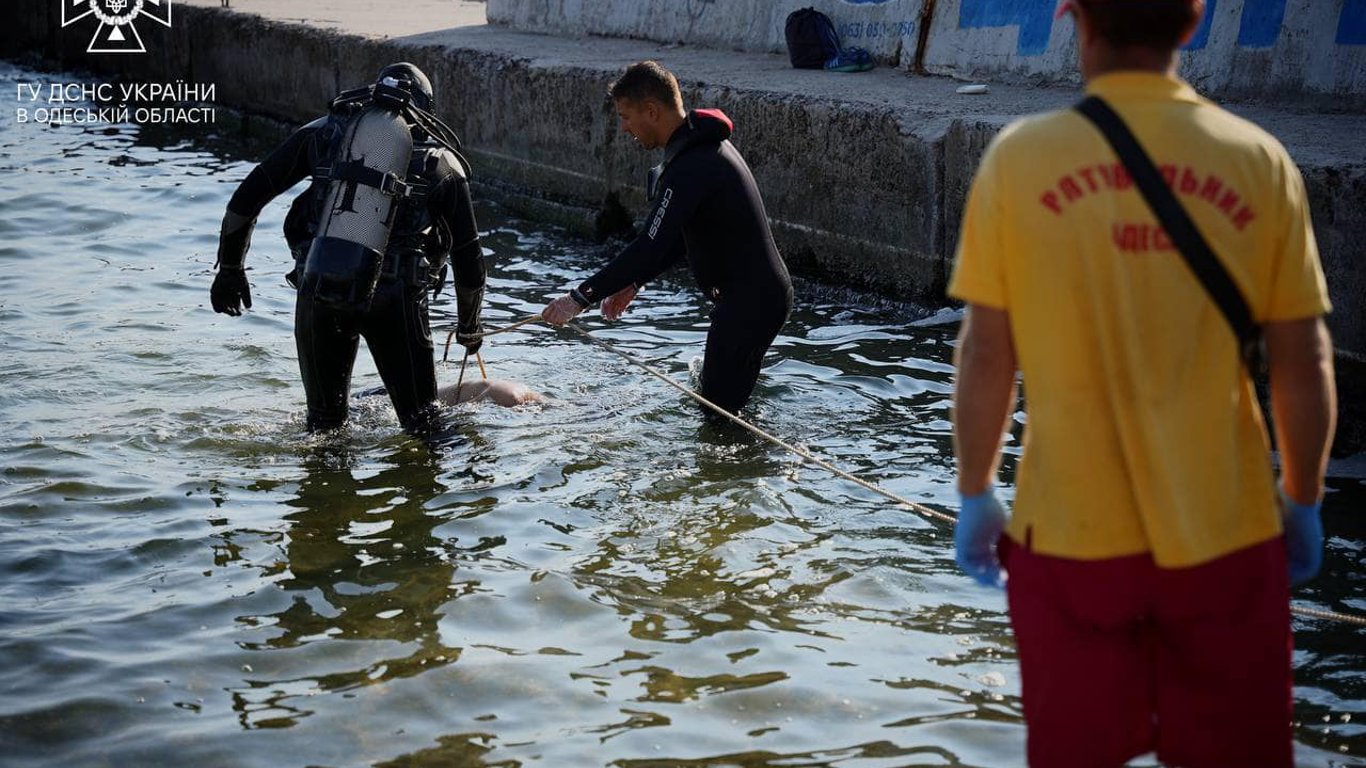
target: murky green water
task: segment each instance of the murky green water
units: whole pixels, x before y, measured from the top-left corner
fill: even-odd
[[[752,439],[705,424],[678,394],[576,336],[543,328],[495,338],[484,353],[492,375],[524,381],[559,401],[548,408],[463,407],[448,414],[461,436],[439,455],[404,437],[385,401],[365,402],[347,434],[321,441],[303,434],[279,203],[263,216],[252,255],[255,310],[242,319],[213,314],[206,304],[218,224],[227,197],[251,164],[192,143],[149,137],[130,126],[49,128],[16,124],[11,107],[0,112],[0,731],[5,766],[897,766],[1022,764],[1024,732],[1003,599],[954,573],[945,531]],[[808,289],[769,359],[753,419],[897,493],[947,508],[952,501],[948,412],[952,325],[909,325],[907,308],[858,308]],[[1299,751],[1303,765],[1361,765],[1366,757],[1366,632],[1297,620]],[[480,207],[492,268],[487,318],[496,325],[528,315],[606,255],[600,248]],[[703,348],[705,311],[680,272],[650,290],[623,324],[586,324],[683,380]],[[1327,503],[1328,577],[1296,595],[1299,604],[1366,613],[1363,483],[1340,479]],[[40,75],[0,66],[0,90]],[[363,352],[356,386],[378,383]],[[447,297],[436,306],[443,332],[455,308]]]

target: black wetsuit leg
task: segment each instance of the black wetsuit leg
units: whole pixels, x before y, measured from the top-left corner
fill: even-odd
[[[708,333],[699,394],[722,408],[737,413],[747,402],[757,382],[764,356],[786,321],[792,305],[792,296],[789,291],[785,296],[740,295],[719,301],[712,314],[712,320]]]
[[[347,420],[349,383],[359,341],[359,333],[354,321],[315,301],[312,289],[307,284],[299,291],[296,301],[295,333],[300,369],[308,406],[307,427],[309,431],[326,430],[341,426]]]
[[[361,325],[361,330],[401,423],[410,431],[422,428],[435,410],[437,391],[433,343],[430,330],[427,294],[421,287],[410,286],[405,281],[385,278],[380,283],[370,309]]]

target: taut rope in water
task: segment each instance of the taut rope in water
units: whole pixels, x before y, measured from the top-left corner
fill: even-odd
[[[914,502],[866,481],[833,465],[802,448],[791,444],[771,434],[713,403],[693,390],[678,383],[658,370],[607,342],[593,336],[587,331],[575,324],[567,324],[566,327],[580,334],[591,342],[623,358],[719,415],[760,437],[828,471],[865,489],[894,501],[925,517],[939,519],[950,523],[955,522],[955,517]]]
[[[1291,605],[1290,613],[1306,617],[1330,620],[1361,626],[1366,626],[1366,617],[1330,611],[1299,607]]]
[[[789,443],[713,403],[693,390],[681,384],[643,361],[602,339],[595,337],[582,327],[571,323],[564,326],[581,335],[591,343],[599,346],[622,358],[707,408],[750,432],[839,477],[895,502],[925,517],[952,523],[957,522],[955,517],[909,500],[849,473],[799,447]],[[1366,626],[1366,617],[1291,605],[1290,613],[1304,617],[1336,621],[1359,626]],[[482,338],[510,331],[541,319],[541,315],[533,315],[511,325],[479,334]],[[454,330],[450,332],[446,341],[447,353]],[[464,372],[464,362],[462,362],[461,378]],[[478,360],[483,371],[482,360]]]

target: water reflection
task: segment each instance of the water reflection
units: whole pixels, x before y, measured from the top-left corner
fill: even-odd
[[[497,740],[494,734],[474,732],[440,737],[436,747],[425,749],[394,759],[375,763],[373,768],[519,768],[524,764],[516,760],[501,760],[490,762],[484,759],[493,751]]]
[[[303,474],[294,497],[284,501],[286,522],[283,575],[276,583],[289,596],[289,607],[271,614],[240,617],[242,624],[274,630],[266,640],[242,644],[249,651],[277,652],[324,641],[362,641],[370,647],[357,653],[337,646],[327,654],[342,663],[326,674],[294,678],[249,680],[247,688],[233,692],[233,705],[245,728],[286,727],[310,712],[294,701],[318,692],[340,692],[412,676],[459,659],[461,649],[444,644],[439,627],[442,606],[461,593],[478,589],[478,581],[457,583],[457,560],[469,554],[453,539],[437,535],[434,530],[451,518],[450,508],[434,514],[430,503],[451,489],[443,478],[442,454],[405,440],[388,455],[361,457],[343,445],[331,444],[313,448],[302,461]],[[462,506],[462,514],[482,514],[492,509],[492,499],[476,499]],[[486,541],[474,549],[479,552],[491,546]]]

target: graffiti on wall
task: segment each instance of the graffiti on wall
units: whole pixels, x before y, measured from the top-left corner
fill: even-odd
[[[1032,56],[1044,53],[1048,46],[1057,0],[960,0],[959,29],[1019,27],[1017,51],[1020,56]],[[1264,48],[1274,46],[1279,37],[1286,12],[1287,0],[1244,0],[1237,39],[1238,46],[1248,48]],[[1366,45],[1366,0],[1344,0],[1334,41],[1340,45]],[[1213,19],[1220,0],[1207,0],[1205,15],[1187,50],[1199,50],[1207,44]]]
[[[856,21],[838,24],[837,33],[842,40],[873,40],[881,38],[899,37],[903,38],[915,36],[917,21],[912,19],[908,19],[898,22],[874,21],[862,22]]]
[[[1335,42],[1340,45],[1366,45],[1366,0],[1345,0],[1344,7],[1340,19]]]

